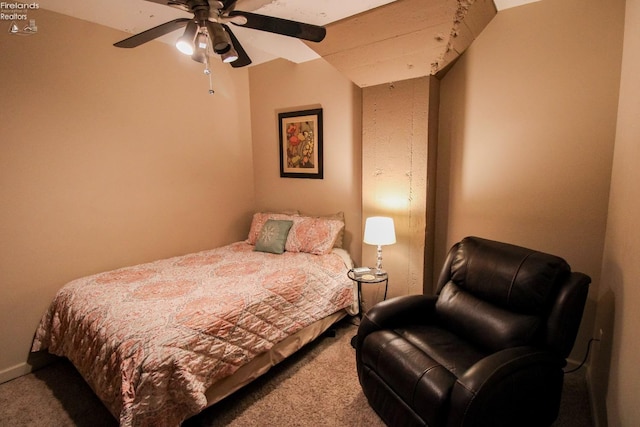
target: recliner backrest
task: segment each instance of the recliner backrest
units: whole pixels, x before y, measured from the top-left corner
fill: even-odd
[[[509,244],[473,237],[467,237],[453,247],[449,253],[438,283],[436,313],[442,325],[486,351],[496,351],[512,346],[550,344],[547,339],[548,319],[562,283],[567,281],[571,274],[570,266],[560,257]]]

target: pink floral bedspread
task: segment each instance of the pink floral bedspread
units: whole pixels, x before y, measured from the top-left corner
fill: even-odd
[[[120,421],[121,426],[174,426],[206,407],[205,390],[218,380],[231,374],[257,355],[268,350],[275,344],[313,322],[353,304],[353,284],[346,276],[347,267],[339,254],[317,255],[287,252],[277,255],[253,251],[253,246],[242,241],[220,248],[107,272],[72,281],[59,291],[37,329],[32,351],[47,349],[51,353],[69,358],[99,397]]]

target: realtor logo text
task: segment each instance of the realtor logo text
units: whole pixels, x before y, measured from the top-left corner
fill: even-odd
[[[19,13],[21,12],[25,12],[29,10],[34,10],[39,9],[39,3],[29,3],[7,2],[2,1],[0,4],[0,20],[27,20],[27,13]]]

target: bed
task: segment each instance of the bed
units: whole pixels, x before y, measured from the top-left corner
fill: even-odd
[[[355,314],[357,293],[346,274],[351,265],[349,254],[339,247],[344,221],[296,215],[257,213],[253,218],[248,238],[219,248],[119,269],[74,280],[60,289],[38,326],[31,351],[47,350],[53,354],[68,358],[122,426],[177,426],[184,420],[232,393],[318,336],[346,314]]]

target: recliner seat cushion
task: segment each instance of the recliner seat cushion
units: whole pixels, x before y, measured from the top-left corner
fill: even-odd
[[[393,330],[406,340],[443,366],[450,372],[457,377],[465,372],[479,360],[488,354],[481,351],[475,347],[472,347],[468,341],[464,340],[445,329],[432,325],[412,325]]]
[[[423,419],[430,425],[440,425],[446,411],[451,389],[457,379],[456,372],[465,372],[469,367],[482,358],[483,354],[447,331],[432,326],[413,326],[396,330],[386,330],[374,332],[367,336],[362,345],[362,353],[363,363],[379,376],[383,381]],[[426,406],[420,402],[433,402]]]

